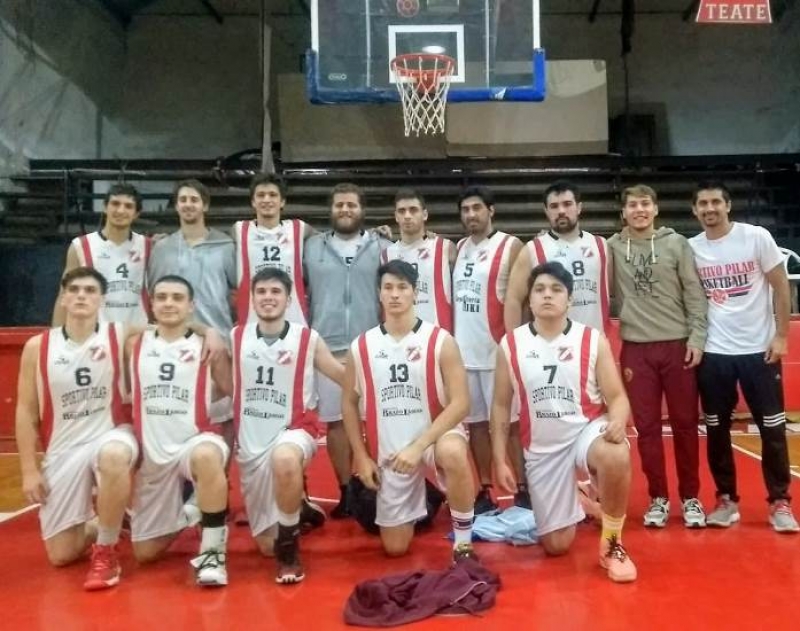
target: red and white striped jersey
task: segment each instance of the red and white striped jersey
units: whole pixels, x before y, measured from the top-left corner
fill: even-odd
[[[600,331],[569,320],[563,334],[550,341],[535,333],[531,324],[525,324],[506,335],[501,342],[502,351],[507,359],[515,396],[518,400],[520,431],[523,448],[533,453],[551,453],[567,447],[587,423],[605,414],[605,406],[596,377],[596,366]]]
[[[106,278],[108,285],[104,306],[101,311],[102,320],[138,326],[147,324],[150,307],[146,281],[146,269],[151,250],[151,239],[131,231],[129,240],[119,244],[112,242],[99,231],[74,238],[71,244],[75,251],[80,265],[94,268]]]
[[[158,336],[157,331],[149,330],[144,332],[134,346],[131,368],[134,426],[137,436],[142,444],[144,459],[155,464],[166,464],[172,459],[186,441],[203,431],[212,431],[207,411],[211,401],[211,381],[209,367],[201,363],[203,341],[201,337],[191,332],[177,340],[169,342]]]
[[[510,235],[497,231],[477,244],[470,238],[462,239],[458,245],[458,253],[453,274],[454,332],[467,369],[487,370],[494,369],[497,344],[503,335],[504,329],[503,311],[511,264],[510,255],[513,240]]]
[[[316,405],[314,358],[319,337],[315,331],[287,321],[283,333],[270,345],[259,332],[257,323],[236,326],[232,331],[234,388],[234,420],[237,430],[240,460],[247,461],[262,455],[285,429],[304,429],[315,436],[316,427],[306,413]]]
[[[122,324],[100,323],[95,333],[79,344],[68,338],[65,327],[48,329],[42,335],[38,361],[37,382],[40,416],[40,436],[48,456],[65,451],[95,439],[118,424],[127,422],[122,408],[123,378],[121,369],[122,345]]]
[[[391,336],[382,325],[371,329],[357,338],[351,346],[356,376],[356,389],[360,395],[360,413],[365,422],[368,442],[374,456],[375,445],[378,445],[376,462],[381,465],[387,457],[405,448],[429,427],[447,403],[440,364],[441,347],[449,333],[419,318],[412,331],[398,341]]]
[[[609,315],[608,260],[608,248],[604,238],[582,231],[578,239],[570,243],[551,231],[544,235],[536,237],[526,244],[531,260],[531,269],[540,264],[549,261],[560,262],[574,277],[572,304],[568,312],[570,319],[595,328],[601,331],[605,330]]]
[[[305,222],[297,219],[282,220],[277,227],[270,229],[258,226],[254,220],[241,221],[234,223],[234,237],[236,245],[238,290],[237,297],[237,320],[238,324],[257,322],[257,317],[252,306],[251,291],[251,280],[256,273],[265,267],[275,267],[287,272],[293,283],[291,298],[286,314],[286,320],[307,326],[308,311],[306,294],[302,270]]]
[[[449,255],[452,242],[440,237],[426,237],[411,244],[398,241],[382,252],[383,262],[397,259],[405,261],[414,266],[418,273],[418,296],[416,306],[417,316],[451,332],[452,328],[452,307],[451,302],[452,282]]]

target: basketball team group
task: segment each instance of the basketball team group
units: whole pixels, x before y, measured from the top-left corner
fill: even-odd
[[[337,184],[330,193],[330,229],[321,233],[299,219],[283,219],[287,193],[279,176],[258,173],[249,186],[254,219],[236,222],[230,235],[206,225],[210,193],[198,180],[180,181],[173,190],[179,230],[152,240],[130,229],[141,211],[142,197],[131,184],[114,184],[105,195],[103,229],[72,240],[53,316],[53,327],[27,341],[21,359],[15,427],[26,499],[39,507],[42,540],[50,562],[58,567],[90,557],[85,589],[104,590],[120,582],[118,543],[124,522],[140,565],[159,560],[184,528],[200,526],[202,534],[192,565],[199,586],[227,585],[229,466],[236,458],[246,514],[240,515],[282,585],[304,580],[299,534],[322,523],[327,515],[308,498],[305,472],[317,449],[317,429],[324,425],[328,453],[342,496],[329,518],[352,517],[351,476],[374,497],[374,523],[387,556],[404,555],[428,510],[426,479],[444,493],[452,522],[452,564],[479,562],[471,540],[474,516],[498,510],[496,485],[533,514],[539,543],[549,556],[567,553],[587,512],[601,525],[598,564],[613,582],[634,582],[638,571],[622,540],[633,467],[625,429],[632,417],[650,501],[643,518],[646,527],[728,528],[741,519],[730,430],[739,387],[761,434],[766,500],[763,523],[781,534],[800,531],[790,506],[790,477],[780,363],[786,352],[791,298],[782,252],[764,228],[731,220],[731,194],[722,182],[701,182],[686,204],[699,222],[699,234],[688,240],[668,227],[658,227],[658,193],[644,184],[626,188],[620,198],[624,228],[608,240],[581,230],[582,195],[573,183],[558,180],[546,189],[542,202],[550,228],[527,243],[494,227],[497,211],[492,191],[480,185],[464,188],[456,201],[465,234],[458,244],[426,231],[427,206],[420,192],[402,188],[395,196],[396,242],[391,228],[365,229],[365,195],[356,184]],[[715,484],[715,506],[707,513],[699,498],[699,410],[707,426],[707,461]],[[677,490],[669,488],[662,434],[662,398],[666,400],[677,472]],[[607,337],[612,307],[619,319],[620,369]]]

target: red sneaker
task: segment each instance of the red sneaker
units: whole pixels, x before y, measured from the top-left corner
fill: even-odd
[[[115,586],[119,583],[121,573],[121,569],[118,558],[116,546],[99,545],[95,544],[92,548],[90,567],[84,584],[84,588],[89,591],[93,591],[100,590]]]

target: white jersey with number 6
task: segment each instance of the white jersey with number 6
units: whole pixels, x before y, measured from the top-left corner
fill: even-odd
[[[536,334],[531,323],[521,326],[505,336],[501,342],[501,347],[507,361],[515,395],[520,409],[520,432],[523,448],[531,453],[554,453],[571,445],[586,424],[601,417],[605,412],[605,406],[596,377],[596,365],[600,332],[590,327],[568,320],[564,332],[551,342]]]

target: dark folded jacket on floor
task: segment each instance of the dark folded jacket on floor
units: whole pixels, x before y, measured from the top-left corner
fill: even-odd
[[[357,585],[346,604],[344,614],[345,622],[351,625],[373,627],[389,627],[413,622],[439,614],[475,614],[494,606],[497,591],[500,587],[500,578],[474,560],[466,560],[444,571],[422,570],[366,581]]]

